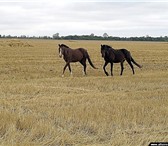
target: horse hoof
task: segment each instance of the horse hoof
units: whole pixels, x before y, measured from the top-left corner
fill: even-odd
[[[106,72],[106,76],[109,76],[108,72],[107,74]]]

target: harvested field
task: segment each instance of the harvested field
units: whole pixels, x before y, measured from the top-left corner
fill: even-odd
[[[96,41],[74,41],[52,40],[19,40],[1,39],[0,42],[0,100],[0,145],[5,146],[61,146],[59,145],[71,146],[75,145],[80,146],[119,146],[123,145],[130,146],[140,146],[147,145],[151,142],[160,141],[168,141],[168,43],[154,42],[130,42]],[[125,69],[122,76],[119,76],[120,72],[120,64],[114,64],[113,77],[105,75],[102,68],[104,61],[100,53],[100,44],[107,44],[116,48],[125,48],[131,51],[133,57],[139,64],[143,65],[142,70],[135,66],[135,75],[132,75],[132,71],[125,61]],[[72,64],[73,78],[67,68],[64,79],[61,76],[65,63],[62,58],[58,58],[58,44],[64,43],[72,48],[82,47],[87,49],[90,55],[92,62],[100,69],[96,70],[91,68],[87,61],[87,76],[83,76],[81,64],[77,63]],[[110,65],[106,69],[110,71]]]

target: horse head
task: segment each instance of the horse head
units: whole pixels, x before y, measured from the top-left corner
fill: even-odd
[[[69,49],[69,47],[63,44],[59,45],[61,44],[57,45],[59,46],[59,56],[61,59],[62,55],[65,55],[65,51],[68,47]]]
[[[60,44],[59,45],[59,57],[61,58],[63,54],[63,50]]]
[[[101,45],[101,53],[103,58],[105,58],[105,56],[108,52],[109,50],[107,45]]]
[[[104,59],[105,56],[105,52],[104,45],[101,45],[101,54]]]

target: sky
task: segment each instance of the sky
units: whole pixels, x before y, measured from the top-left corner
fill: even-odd
[[[38,0],[0,0],[0,35],[6,35],[19,36],[23,35],[30,36],[54,36],[52,35],[58,32],[60,36],[73,35],[89,35],[93,33],[94,35],[103,36],[104,32],[111,36],[125,37],[144,36],[148,35],[153,37],[162,36],[168,36],[168,0],[102,0]]]

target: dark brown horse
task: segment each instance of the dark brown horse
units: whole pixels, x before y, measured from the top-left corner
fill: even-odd
[[[59,55],[61,58],[63,54],[64,61],[65,59],[66,65],[64,67],[62,76],[64,76],[64,73],[67,66],[68,66],[70,72],[72,75],[72,72],[70,64],[72,62],[79,62],[83,65],[84,69],[84,75],[86,75],[86,59],[88,59],[88,61],[93,68],[96,69],[97,69],[93,64],[86,49],[82,48],[74,49],[72,49],[67,46],[63,44],[60,45],[59,43]]]
[[[105,68],[109,62],[111,65],[111,76],[113,76],[113,63],[120,63],[121,65],[121,71],[120,75],[122,75],[124,69],[123,64],[125,60],[127,61],[131,68],[133,72],[134,75],[135,71],[134,73],[134,66],[133,68],[132,62],[137,66],[140,68],[142,68],[142,66],[135,62],[135,61],[132,57],[129,51],[125,49],[121,49],[117,50],[112,48],[111,46],[105,45],[101,45],[101,52],[103,59],[104,57],[105,63],[103,67],[104,71],[107,76],[109,75]]]

